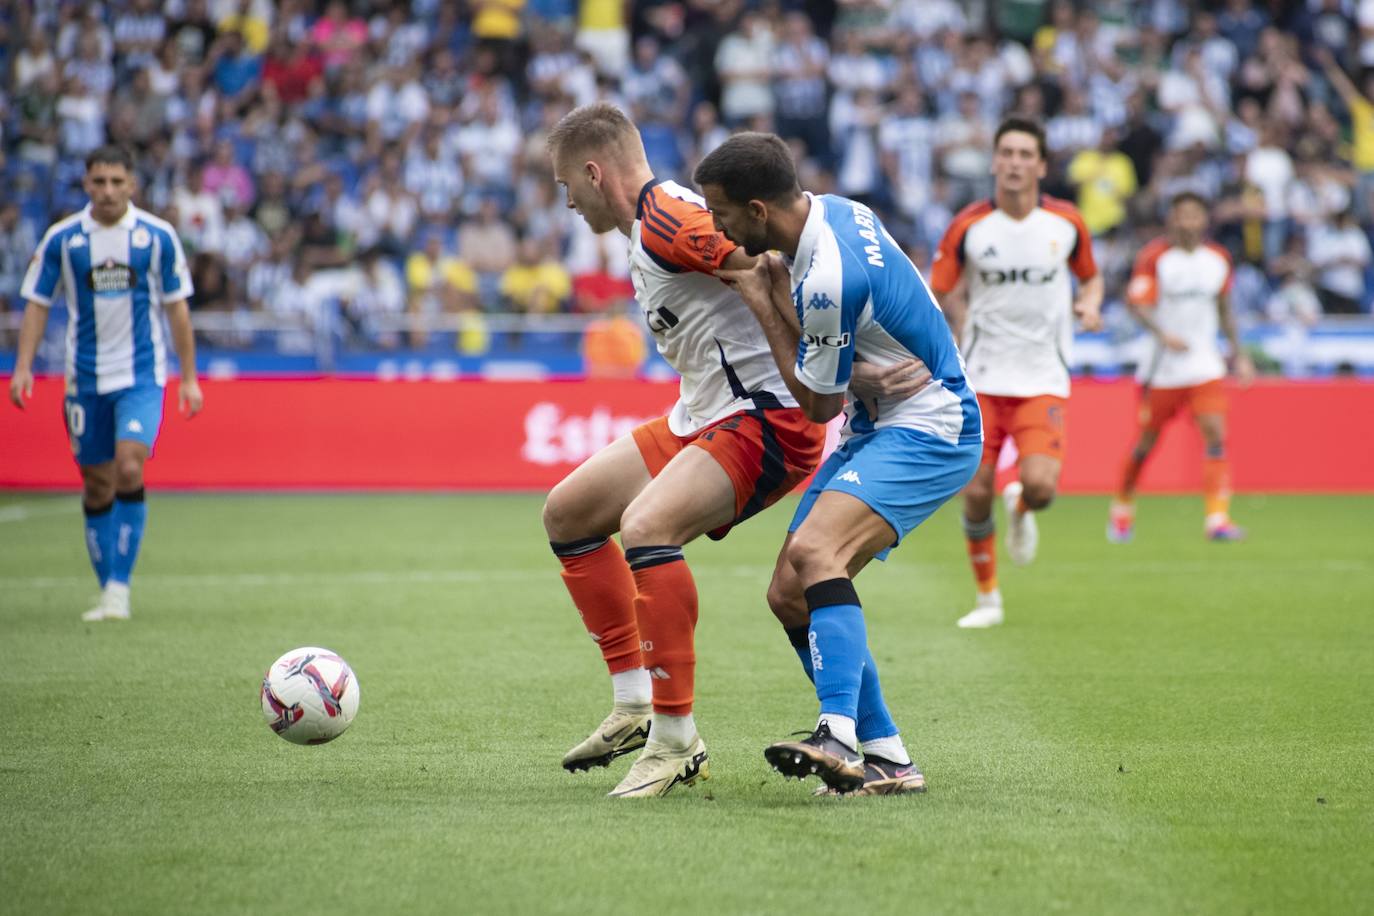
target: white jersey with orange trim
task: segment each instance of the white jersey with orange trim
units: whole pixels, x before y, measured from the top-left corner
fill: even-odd
[[[702,197],[675,182],[653,180],[641,191],[636,218],[630,230],[630,271],[637,298],[661,355],[681,376],[680,395],[667,420],[674,435],[685,436],[740,410],[797,407],[780,375],[761,327],[741,297],[712,275],[736,246],[715,229],[713,219]]]
[[[1157,388],[1192,387],[1226,376],[1226,364],[1218,340],[1220,328],[1219,297],[1229,292],[1232,284],[1232,262],[1226,250],[1214,242],[1205,242],[1190,251],[1172,244],[1167,238],[1158,238],[1146,245],[1138,256],[1127,291],[1128,299],[1134,306],[1155,308],[1155,321],[1162,332],[1181,338],[1189,347],[1183,351],[1168,350],[1159,340],[1153,340],[1149,354],[1138,366],[1137,377],[1142,384]]]
[[[1068,397],[1070,385],[1068,365],[1073,333],[1071,273],[1083,281],[1097,275],[1090,234],[1077,209],[1070,203],[1043,195],[1039,203],[1024,219],[1016,220],[987,200],[969,205],[955,217],[938,247],[929,284],[941,295],[954,289],[961,276],[967,277],[968,308],[961,343],[970,383],[979,394],[1019,397],[1047,395]]]

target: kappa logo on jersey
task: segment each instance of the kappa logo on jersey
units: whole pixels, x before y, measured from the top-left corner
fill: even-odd
[[[807,305],[807,309],[820,311],[837,307],[837,303],[823,292],[816,292],[811,298]]]
[[[78,248],[85,247],[87,243],[85,237],[81,235],[75,235],[71,240],[69,244],[69,248]]]
[[[135,288],[137,281],[136,272],[129,265],[117,263],[108,258],[104,263],[90,270],[88,280],[90,287],[96,295],[115,295],[129,292]]]
[[[842,482],[852,483],[857,486],[861,486],[862,482],[857,472],[851,469],[839,475],[838,480]]]
[[[838,335],[828,334],[817,334],[807,333],[803,335],[803,340],[810,346],[840,349],[848,347],[851,341],[851,336],[847,331]]]
[[[1027,268],[995,269],[983,269],[979,271],[980,278],[985,285],[996,286],[1007,284],[1023,284],[1036,286],[1048,284],[1054,281],[1058,271],[1058,267],[1048,269],[1028,267]]]
[[[997,252],[995,246],[989,245],[985,251],[980,256],[980,258],[992,258],[997,256]]]

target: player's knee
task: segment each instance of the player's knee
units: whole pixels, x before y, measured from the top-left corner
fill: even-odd
[[[575,533],[568,529],[574,515],[568,511],[565,500],[556,486],[546,499],[542,513],[542,522],[549,540],[555,542],[567,541],[575,538]]]
[[[791,628],[804,625],[810,620],[804,597],[796,588],[796,580],[775,576],[768,587],[767,602],[779,623],[786,628]]]
[[[665,545],[676,544],[680,536],[655,512],[640,507],[632,503],[621,516],[620,523],[621,540],[625,547]]]
[[[113,501],[115,493],[115,484],[113,480],[107,477],[85,476],[83,480],[83,500],[85,505],[95,507],[107,505]]]
[[[138,489],[143,486],[143,460],[136,456],[120,456],[116,462],[116,488],[120,493]]]
[[[1022,499],[1028,508],[1035,510],[1040,510],[1049,506],[1056,495],[1056,481],[1049,479],[1035,479],[1023,482]]]
[[[814,582],[826,577],[840,561],[836,554],[835,546],[827,542],[825,538],[802,530],[794,534],[787,545],[786,558],[801,582]]]

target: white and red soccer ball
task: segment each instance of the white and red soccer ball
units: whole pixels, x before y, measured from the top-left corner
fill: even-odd
[[[289,651],[271,665],[264,678],[260,695],[263,714],[270,728],[285,740],[297,744],[321,744],[333,740],[345,731],[357,713],[360,696],[358,681],[348,664],[338,655],[327,649],[316,647],[304,647]]]

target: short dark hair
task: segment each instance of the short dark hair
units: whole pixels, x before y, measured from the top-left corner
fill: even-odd
[[[122,146],[111,144],[107,144],[96,149],[87,155],[85,164],[88,171],[97,164],[121,165],[131,174],[134,170],[134,161],[130,152]]]
[[[640,142],[637,128],[625,113],[611,103],[599,102],[576,108],[564,116],[549,132],[546,139],[548,149],[555,159],[571,154],[605,150],[620,146],[630,139]]]
[[[789,199],[801,193],[790,147],[779,137],[771,133],[743,132],[732,136],[710,153],[698,164],[693,177],[698,186],[719,185],[728,199],[738,204],[752,199],[767,200]]]
[[[1204,196],[1196,191],[1188,190],[1184,190],[1172,196],[1169,202],[1169,209],[1172,210],[1182,204],[1190,202],[1195,203],[1200,206],[1205,210],[1210,208],[1210,204]]]
[[[1037,143],[1039,154],[1042,159],[1048,159],[1045,132],[1043,127],[1036,121],[1030,118],[1014,115],[1006,118],[999,124],[994,137],[994,149],[1002,137],[1009,132],[1019,132],[1028,134],[1034,137]]]

